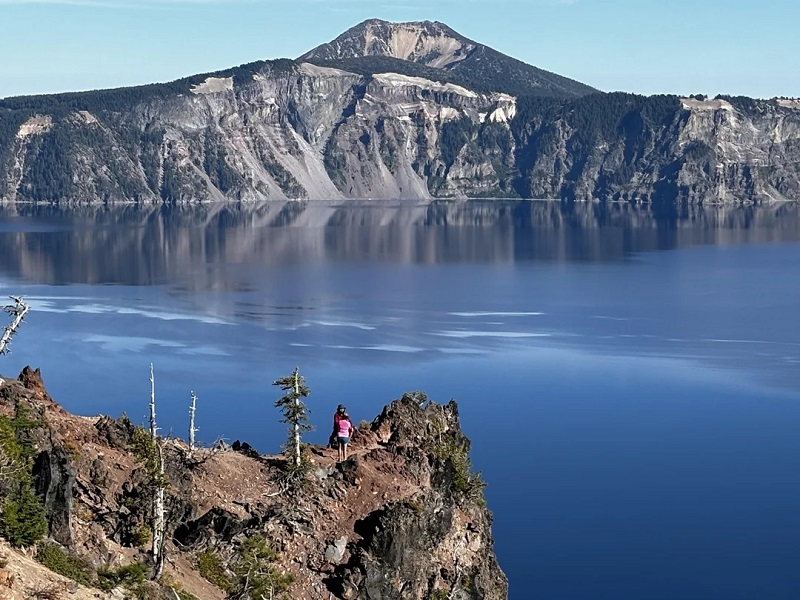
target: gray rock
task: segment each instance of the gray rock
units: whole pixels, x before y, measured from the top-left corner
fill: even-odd
[[[321,481],[326,479],[332,475],[335,469],[329,468],[317,467],[312,471],[312,475],[317,479]]]
[[[346,536],[342,536],[333,543],[328,545],[325,552],[325,558],[330,562],[336,564],[340,563],[344,556],[346,549],[348,540]]]

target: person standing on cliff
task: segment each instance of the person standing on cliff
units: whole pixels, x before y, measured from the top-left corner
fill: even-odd
[[[338,428],[340,419],[346,414],[346,408],[343,404],[339,404],[333,418],[333,433],[336,434],[338,433]]]
[[[331,448],[338,447],[338,443],[337,438],[338,438],[339,422],[342,416],[346,414],[346,408],[343,404],[339,404],[334,414],[333,419],[333,427],[332,432],[329,439],[329,445]]]
[[[354,429],[352,422],[343,405],[339,405],[334,416],[334,430],[337,436],[338,448],[338,460],[341,461],[347,460],[347,447],[352,433]]]

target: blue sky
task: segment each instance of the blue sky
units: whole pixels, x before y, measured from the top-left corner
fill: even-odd
[[[577,79],[606,91],[621,90],[645,94],[672,93],[740,94],[761,97],[800,96],[800,2],[796,0],[437,0],[400,0],[390,3],[377,0],[0,0],[0,97],[121,86],[169,80],[262,59],[297,56],[363,20],[375,17],[394,21],[440,20],[465,36],[544,69]]]

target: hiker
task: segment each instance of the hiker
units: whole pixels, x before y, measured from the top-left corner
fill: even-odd
[[[355,429],[350,418],[343,405],[339,405],[334,416],[334,429],[337,437],[338,447],[338,460],[341,461],[347,460],[347,447],[352,433]]]
[[[340,419],[347,414],[345,405],[339,404],[333,418],[333,433],[338,435],[338,428]]]
[[[333,419],[333,426],[332,431],[329,438],[329,447],[334,448],[338,448],[338,438],[339,422],[342,416],[346,414],[346,408],[343,404],[339,404],[334,414]]]

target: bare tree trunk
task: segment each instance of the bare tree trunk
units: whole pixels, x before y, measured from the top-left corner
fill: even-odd
[[[195,434],[198,430],[195,426],[195,417],[197,396],[195,392],[191,391],[190,417],[189,434],[189,451],[190,457],[195,449]]]
[[[3,309],[12,317],[12,322],[4,330],[2,336],[0,336],[0,354],[4,354],[8,352],[7,347],[30,308],[21,297],[10,296],[10,298],[14,301],[14,305],[7,306]]]
[[[295,457],[295,464],[298,468],[301,464],[300,443],[299,423],[295,420],[294,427]],[[300,402],[299,375],[299,367],[295,369],[294,376],[295,405],[299,408]]]
[[[154,368],[152,362],[150,365],[150,382],[151,386],[150,391],[150,402],[149,406],[150,410],[150,416],[149,420],[151,437],[155,442],[157,435],[156,417],[155,406],[155,398],[154,375]]]
[[[150,429],[151,437],[157,456],[157,465],[158,471],[155,475],[155,488],[153,506],[152,546],[151,550],[154,566],[153,580],[158,579],[162,574],[164,561],[163,552],[165,532],[165,510],[164,487],[164,461],[162,449],[157,436],[158,429],[156,422],[154,376],[153,366],[151,362],[150,369],[151,397],[150,402]]]
[[[156,446],[158,455],[159,471],[159,480],[155,491],[154,506],[153,539],[153,550],[154,570],[153,579],[156,580],[160,578],[163,571],[164,561],[164,546],[166,522],[165,519],[165,493],[163,481],[164,475],[164,463],[163,452],[160,444],[156,440]]]

